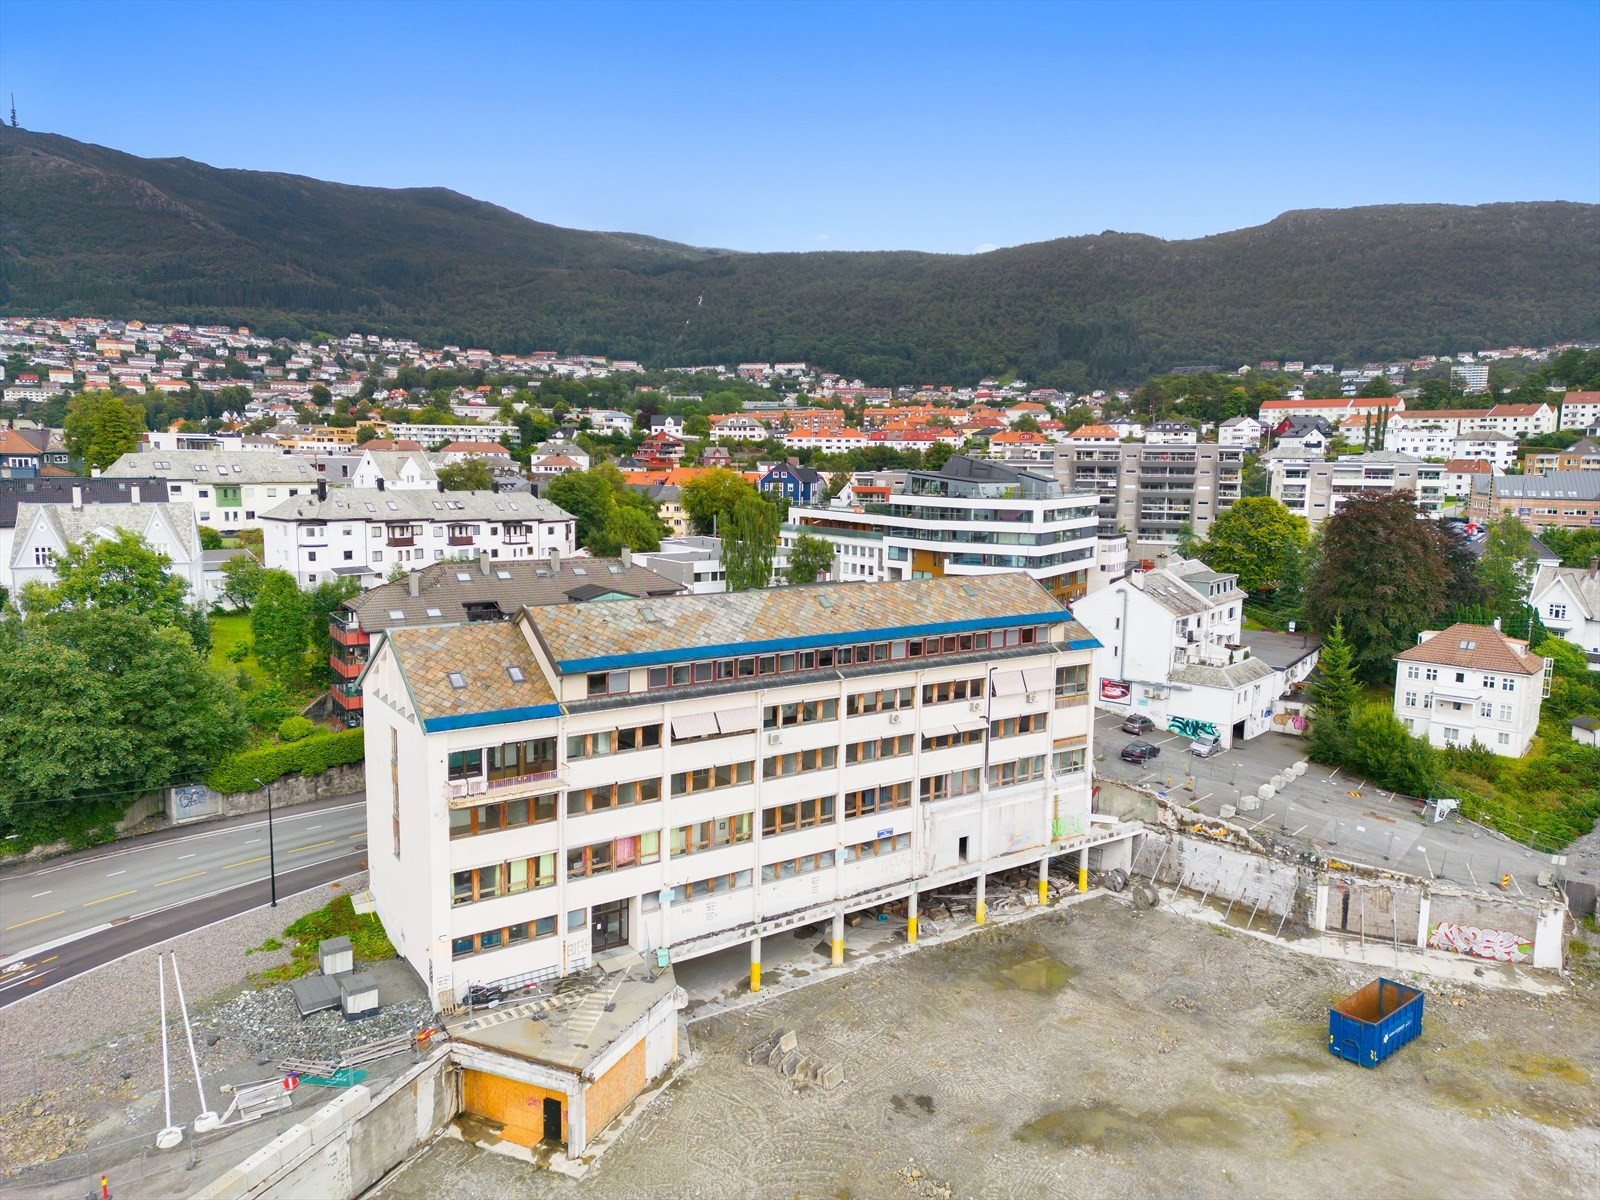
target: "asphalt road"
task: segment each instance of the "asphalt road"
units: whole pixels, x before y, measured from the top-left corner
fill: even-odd
[[[266,817],[256,814],[191,828],[181,828],[53,860],[38,867],[0,873],[0,1007],[134,951],[270,902],[269,844]],[[301,805],[274,813],[272,836],[279,898],[361,870],[366,858],[364,799],[355,795]]]
[[[1600,879],[1600,863],[1574,858],[1563,863],[1456,815],[1425,824],[1416,802],[1314,762],[1305,773],[1254,812],[1237,812],[1235,822],[1305,839],[1335,858],[1494,891],[1508,874],[1507,893],[1534,892],[1540,872],[1591,880]],[[1119,752],[1134,737],[1119,730],[1121,714],[1096,712],[1094,772],[1097,776],[1144,782],[1169,791],[1173,798],[1216,817],[1224,804],[1236,805],[1304,755],[1304,742],[1287,734],[1268,733],[1203,760],[1186,753],[1191,739],[1158,731],[1140,738],[1160,747],[1160,757],[1142,766],[1120,761]]]

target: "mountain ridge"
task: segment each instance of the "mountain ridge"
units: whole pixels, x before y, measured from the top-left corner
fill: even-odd
[[[442,187],[384,189],[170,158],[145,159],[57,135],[0,128],[0,306],[15,313],[247,323],[272,335],[353,329],[510,351],[545,349],[640,359],[653,365],[802,359],[878,383],[963,382],[1011,369],[1036,382],[1076,387],[1123,381],[1175,365],[1290,357],[1343,362],[1600,337],[1600,206],[1562,201],[1291,210],[1263,224],[1182,241],[1112,230],[962,255],[914,251],[749,252],[689,246],[644,234],[563,229]]]

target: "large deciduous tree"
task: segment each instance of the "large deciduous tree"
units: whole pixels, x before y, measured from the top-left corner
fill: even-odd
[[[437,470],[438,481],[446,491],[494,491],[495,487],[493,475],[487,462],[481,458],[473,457],[459,462],[446,465]]]
[[[1479,579],[1487,593],[1486,602],[1498,615],[1507,616],[1526,601],[1537,561],[1532,534],[1515,514],[1507,513],[1491,526],[1485,538],[1483,553],[1479,561]]]
[[[813,534],[801,534],[797,538],[788,556],[785,572],[785,579],[788,584],[795,585],[815,583],[823,574],[830,573],[834,565],[834,549],[831,543]]]
[[[64,435],[68,450],[90,468],[105,469],[120,457],[137,449],[140,435],[145,429],[145,410],[137,401],[109,391],[95,391],[82,394],[70,400],[64,422]]]
[[[721,525],[722,555],[728,592],[733,592],[766,587],[770,583],[780,523],[778,508],[752,489],[751,494],[741,497]]]
[[[1415,643],[1417,635],[1458,604],[1472,603],[1482,594],[1473,575],[1473,561],[1436,522],[1421,519],[1410,495],[1362,493],[1348,499],[1321,529],[1320,556],[1309,578],[1304,612],[1315,628],[1328,631],[1339,621],[1350,646],[1356,676],[1370,683],[1392,679],[1394,654]]]
[[[255,656],[274,677],[292,688],[305,672],[305,654],[309,639],[309,600],[292,575],[280,570],[264,571],[250,618]]]
[[[659,517],[656,504],[628,486],[620,471],[611,463],[600,463],[586,471],[565,473],[551,480],[545,496],[576,519],[575,540],[596,555],[613,556],[625,546],[633,550],[646,551],[658,549],[667,528]]]
[[[703,536],[721,532],[721,526],[731,515],[739,504],[749,499],[760,499],[760,494],[754,486],[740,474],[723,468],[715,468],[695,477],[681,488],[680,503],[692,522],[694,532]]]
[[[192,604],[185,581],[169,573],[171,558],[151,547],[139,533],[119,529],[115,537],[72,542],[54,561],[55,582],[24,587],[24,605],[32,614],[68,609],[108,608],[148,617],[157,625],[187,627]]]
[[[1306,548],[1310,539],[1309,526],[1305,519],[1292,513],[1280,502],[1269,497],[1247,497],[1238,500],[1214,521],[1209,539],[1197,548],[1198,556],[1214,570],[1238,574],[1241,588],[1250,593],[1278,587],[1294,572],[1294,561]]]

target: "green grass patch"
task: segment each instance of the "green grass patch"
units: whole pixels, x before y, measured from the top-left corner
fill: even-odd
[[[267,983],[286,982],[306,975],[316,968],[318,945],[322,940],[343,936],[350,938],[356,963],[378,961],[395,957],[395,951],[376,915],[355,913],[350,895],[341,895],[322,908],[302,916],[285,928],[284,936],[291,945],[291,962],[264,972],[258,978]],[[266,941],[245,953],[266,952],[282,948],[284,943],[270,936]]]
[[[230,653],[236,653],[238,647],[251,642],[252,638],[249,614],[230,614],[211,617],[212,645],[209,662],[213,669],[231,677],[242,668],[258,683],[268,682],[268,674],[252,653],[241,660],[230,658]]]

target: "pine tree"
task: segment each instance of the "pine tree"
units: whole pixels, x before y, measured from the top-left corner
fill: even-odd
[[[1315,677],[1310,688],[1311,714],[1308,754],[1318,762],[1340,763],[1348,747],[1350,718],[1360,697],[1360,688],[1356,680],[1351,649],[1344,637],[1342,623],[1336,620],[1323,644]]]

